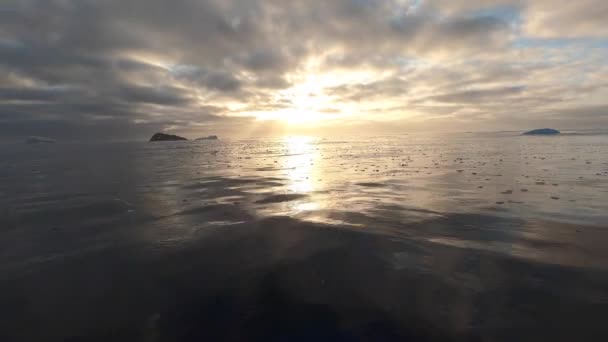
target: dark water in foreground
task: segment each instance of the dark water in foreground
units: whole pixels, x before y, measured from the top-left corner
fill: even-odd
[[[240,141],[106,144],[2,145],[0,151],[0,341],[608,341],[608,135],[577,135],[553,137],[525,137],[507,134],[419,135],[335,140],[302,138]]]

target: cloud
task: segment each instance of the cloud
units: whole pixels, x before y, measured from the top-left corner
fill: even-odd
[[[226,92],[233,92],[239,90],[241,87],[241,81],[229,72],[217,70],[206,70],[197,66],[187,65],[178,65],[173,68],[172,73],[173,76],[180,80],[185,80],[212,90],[216,90]]]
[[[483,103],[487,103],[493,100],[499,99],[501,100],[510,99],[515,96],[522,94],[525,89],[524,87],[510,86],[506,87],[491,89],[480,89],[461,91],[450,93],[437,95],[424,99],[426,100],[449,103],[463,103],[468,104]]]
[[[525,125],[554,115],[564,122],[581,123],[571,108],[604,108],[608,74],[605,65],[608,33],[604,20],[608,6],[601,0],[588,0],[566,3],[550,0],[328,0],[131,0],[26,0],[8,3],[13,9],[0,13],[0,133],[4,136],[30,133],[44,136],[44,126],[55,132],[73,130],[72,136],[93,137],[91,130],[114,130],[112,136],[134,137],[152,129],[191,132],[199,130],[236,133],[256,123],[261,133],[278,125],[258,121],[265,113],[276,119],[284,115],[316,115],[324,126],[333,125],[336,130],[355,123],[393,122],[403,127],[426,126],[425,121],[451,128],[458,122],[483,126]],[[602,115],[584,116],[590,125],[605,119]]]
[[[288,66],[289,62],[289,56],[278,50],[257,50],[240,57],[236,60],[250,70],[259,71],[271,70],[273,71],[282,70]]]
[[[54,101],[60,99],[68,100],[83,94],[77,89],[66,87],[37,87],[33,88],[21,87],[4,87],[0,89],[0,98],[12,101],[22,101],[41,102]]]
[[[608,35],[608,25],[606,25],[606,18],[608,18],[608,2],[601,0],[582,0],[566,2],[555,0],[532,1],[527,6],[526,10],[525,29],[528,34],[534,36],[548,38],[576,38],[583,37],[606,38]]]
[[[126,103],[139,103],[163,105],[169,106],[184,105],[188,105],[192,100],[184,94],[184,92],[180,88],[172,87],[157,87],[141,86],[125,85],[127,86],[122,86],[116,89],[116,96],[122,101]]]
[[[605,19],[608,15],[608,3],[603,0],[584,0],[574,1],[548,0],[433,0],[429,0],[424,3],[428,6],[452,13],[462,13],[479,11],[498,10],[504,14],[507,8],[518,13],[522,23],[524,33],[528,36],[559,39],[568,38],[605,38],[608,34],[608,29],[605,24]]]

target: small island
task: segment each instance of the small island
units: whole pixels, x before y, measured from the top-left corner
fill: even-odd
[[[151,137],[150,142],[163,141],[183,141],[188,140],[188,139],[175,135],[168,134],[162,133],[156,133]]]
[[[25,142],[28,144],[50,144],[55,143],[55,140],[51,139],[51,138],[36,136],[30,136],[26,138]]]
[[[536,129],[523,133],[525,135],[556,135],[561,133],[559,130],[547,128],[544,128],[540,129]]]
[[[210,136],[198,138],[195,140],[217,140],[219,139],[218,136],[214,135],[210,135]]]

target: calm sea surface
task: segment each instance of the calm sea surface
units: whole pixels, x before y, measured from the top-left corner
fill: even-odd
[[[143,143],[0,145],[0,341],[608,341],[608,134],[572,132],[558,136],[524,136],[507,133],[425,134],[340,139],[297,137],[274,139]]]

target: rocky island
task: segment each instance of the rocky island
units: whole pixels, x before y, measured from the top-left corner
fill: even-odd
[[[555,135],[560,134],[560,131],[555,129],[545,128],[541,128],[543,129],[536,129],[523,133],[525,135]]]
[[[217,140],[219,139],[218,136],[214,135],[210,135],[210,136],[198,138],[195,140]]]
[[[150,140],[151,142],[162,141],[181,141],[188,140],[188,139],[175,135],[168,134],[162,133],[157,133],[152,136]]]

